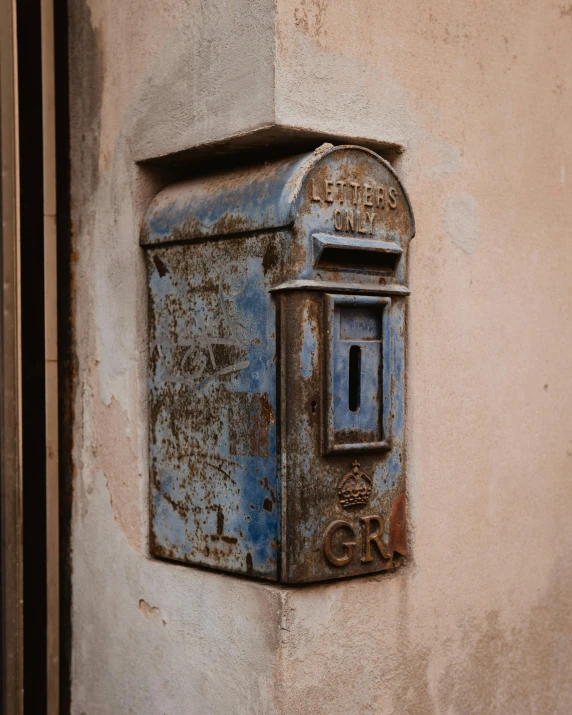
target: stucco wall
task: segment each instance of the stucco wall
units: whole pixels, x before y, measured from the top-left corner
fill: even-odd
[[[569,195],[572,172],[572,5],[544,1],[382,3],[371,0],[121,0],[70,0],[74,316],[77,377],[74,401],[73,625],[72,712],[80,714],[281,713],[569,713],[572,709],[572,429],[572,202]],[[135,163],[237,136],[248,138],[268,126],[403,147],[395,165],[408,190],[416,216],[417,235],[411,245],[408,356],[408,483],[411,560],[396,574],[305,588],[285,589],[152,560],[147,545],[146,288],[138,231],[147,204],[169,176]],[[208,152],[199,161],[209,170]]]

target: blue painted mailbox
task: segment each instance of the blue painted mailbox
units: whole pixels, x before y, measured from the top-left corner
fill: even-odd
[[[404,425],[407,244],[414,234],[414,222],[407,194],[389,163],[361,147],[325,145],[315,152],[262,165],[195,178],[166,188],[151,202],[141,235],[149,274],[149,447],[152,553],[158,557],[286,583],[314,582],[395,568],[406,554]]]

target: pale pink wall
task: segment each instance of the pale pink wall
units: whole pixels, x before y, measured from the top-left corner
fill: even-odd
[[[572,308],[572,5],[544,0],[385,2],[377,0],[121,0],[71,0],[72,186],[76,264],[75,311],[78,387],[75,398],[75,500],[73,530],[73,713],[314,713],[349,715],[365,713],[568,713],[572,711]],[[411,246],[411,289],[408,344],[408,479],[412,559],[396,574],[300,589],[282,589],[151,560],[147,553],[146,293],[138,231],[143,212],[160,183],[151,172],[137,168],[136,161],[276,125],[402,146],[396,166],[410,194],[418,232]]]
[[[557,2],[303,2],[279,0],[278,116],[285,122],[330,128],[355,123],[358,135],[390,134],[406,148],[397,166],[409,191],[416,217],[417,235],[412,244],[409,340],[409,487],[413,563],[390,579],[295,592],[288,596],[290,627],[283,654],[286,712],[483,713],[567,713],[572,711],[572,548],[572,47],[572,8]]]

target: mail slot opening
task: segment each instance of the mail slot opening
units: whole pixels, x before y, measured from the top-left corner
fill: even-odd
[[[401,253],[393,253],[378,251],[327,246],[323,248],[317,263],[317,267],[387,271],[394,272],[401,257]]]
[[[350,411],[357,412],[360,406],[361,396],[361,350],[360,346],[352,345],[349,351],[349,360],[348,401]]]

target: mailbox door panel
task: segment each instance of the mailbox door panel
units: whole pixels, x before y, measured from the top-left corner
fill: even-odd
[[[393,568],[405,554],[405,519],[403,445],[403,346],[404,300],[396,297],[334,295],[315,292],[300,292],[281,295],[283,383],[282,393],[284,422],[285,518],[283,580],[289,582],[310,582],[376,572]],[[350,350],[354,345],[361,347],[361,403],[350,410],[351,385]],[[328,442],[336,433],[336,425],[347,420],[348,412],[355,423],[352,430],[353,442],[335,441],[340,450],[332,450]],[[365,414],[361,423],[358,415],[362,408]]]

